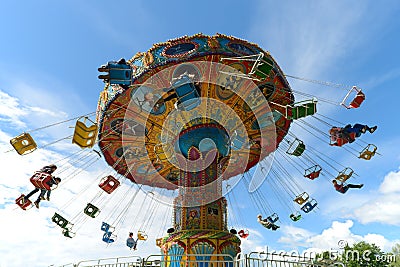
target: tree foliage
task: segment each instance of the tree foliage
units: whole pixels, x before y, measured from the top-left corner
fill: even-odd
[[[345,265],[349,267],[384,267],[388,265],[388,262],[386,261],[387,255],[379,247],[374,244],[370,244],[364,241],[356,243],[352,246],[346,246],[342,255],[342,260]]]
[[[392,255],[392,259],[391,257],[389,265],[391,267],[400,267],[400,244],[398,243],[392,247],[392,250],[390,254]]]

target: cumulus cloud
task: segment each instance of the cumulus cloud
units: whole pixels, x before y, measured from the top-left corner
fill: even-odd
[[[29,120],[42,118],[47,117],[62,118],[66,117],[66,113],[58,111],[54,111],[47,109],[43,107],[35,106],[31,106],[22,104],[19,99],[1,90],[0,91],[0,122],[2,122],[9,127],[26,128],[27,126],[26,121]]]
[[[355,223],[351,220],[347,220],[343,222],[333,221],[330,227],[324,230],[320,233],[313,233],[301,228],[295,227],[285,227],[282,229],[284,234],[279,240],[279,242],[289,247],[305,248],[305,251],[314,251],[318,252],[330,250],[337,250],[342,248],[343,244],[353,245],[355,243],[362,241],[375,244],[385,251],[389,251],[394,244],[399,242],[399,240],[388,240],[382,235],[373,233],[369,233],[365,235],[360,235],[353,233],[351,229]]]
[[[400,225],[400,205],[399,201],[400,197],[400,171],[395,172],[391,171],[385,176],[383,181],[379,187],[379,189],[374,198],[357,208],[352,215],[353,216],[362,223],[380,222],[381,223],[393,225]]]
[[[385,176],[384,180],[381,184],[379,188],[379,191],[383,194],[400,193],[400,171],[394,172],[395,171],[391,171],[390,173]]]
[[[19,118],[28,114],[27,110],[21,108],[19,101],[17,98],[11,96],[4,92],[0,90],[0,121],[13,124],[18,127],[24,127],[25,123]]]

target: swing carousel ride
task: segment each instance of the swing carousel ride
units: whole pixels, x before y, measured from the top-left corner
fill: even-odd
[[[114,243],[116,236],[115,231],[131,209],[138,191],[145,188],[158,189],[163,192],[173,192],[173,224],[166,237],[155,239],[164,256],[176,257],[179,263],[181,255],[198,254],[207,254],[207,261],[214,254],[235,255],[240,252],[240,238],[245,238],[249,235],[242,217],[234,229],[228,230],[228,204],[237,205],[236,194],[233,185],[239,183],[244,185],[256,209],[268,218],[259,217],[259,223],[271,230],[277,230],[282,219],[296,222],[317,207],[317,201],[300,186],[322,176],[330,183],[334,179],[344,184],[357,173],[349,166],[345,166],[309,145],[293,132],[293,127],[316,137],[329,147],[334,146],[340,147],[361,159],[369,160],[378,152],[374,144],[361,144],[358,137],[365,132],[366,126],[359,131],[348,131],[352,126],[338,126],[339,122],[317,112],[317,104],[332,103],[348,109],[358,108],[365,99],[364,93],[356,86],[348,87],[339,101],[320,99],[310,94],[292,90],[287,78],[297,79],[323,86],[341,87],[340,85],[286,75],[271,55],[257,45],[235,37],[218,34],[211,36],[196,34],[156,44],[146,52],[138,53],[128,60],[111,61],[99,68],[99,77],[106,84],[100,95],[95,119],[90,120],[94,113],[79,117],[71,141],[82,149],[75,153],[86,151],[95,152],[82,155],[76,162],[86,162],[82,169],[91,164],[95,158],[104,158],[113,171],[101,177],[97,187],[99,191],[81,212],[86,219],[81,219],[80,215],[68,221],[60,209],[51,220],[60,227],[66,237],[73,237],[77,231],[72,228],[88,218],[95,218],[100,212],[102,204],[100,199],[109,197],[127,178],[137,187],[136,192],[127,191],[120,213],[108,217],[116,220],[112,223],[105,219],[101,226],[104,243]],[[28,132],[11,139],[11,144],[19,154],[24,155],[34,151],[38,147]],[[158,192],[152,191],[147,193],[143,202],[135,205],[147,208],[149,216],[155,212]],[[288,212],[283,218],[278,216],[265,192],[272,188],[274,198],[279,201]],[[30,180],[38,187],[52,176],[37,172]],[[22,201],[24,194],[15,201],[23,210],[31,207],[31,201]],[[147,240],[146,230],[140,229],[137,240]],[[236,212],[229,212],[230,220],[235,220]],[[132,242],[127,245],[131,248],[137,244]],[[353,145],[357,145],[362,148],[358,150]]]

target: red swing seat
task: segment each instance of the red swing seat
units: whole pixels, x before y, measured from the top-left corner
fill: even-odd
[[[28,207],[32,205],[32,202],[28,199],[25,200],[24,198],[25,196],[24,194],[20,194],[22,195],[16,199],[15,202],[21,209],[26,210],[27,208]]]
[[[109,194],[111,194],[120,184],[120,183],[117,179],[110,175],[108,176],[103,178],[99,185],[99,187],[103,189],[103,190]]]
[[[343,106],[348,109],[361,107],[360,106],[365,99],[365,95],[360,88],[358,88],[355,86],[353,86],[348,92],[340,104]],[[348,104],[349,99],[354,95],[355,93],[355,95],[351,102],[349,103]]]
[[[314,165],[314,166],[307,169],[305,171],[304,177],[309,179],[312,180],[313,180],[319,177],[320,173],[322,169],[319,165]]]
[[[361,91],[359,91],[356,96],[352,101],[349,106],[349,108],[358,108],[365,99],[365,94]]]
[[[52,175],[44,172],[35,172],[35,173],[30,179],[31,183],[37,188],[43,189],[50,190],[50,186],[47,183],[52,179]]]
[[[241,229],[238,233],[239,237],[244,239],[248,237],[249,236],[249,232],[250,231],[246,230]]]

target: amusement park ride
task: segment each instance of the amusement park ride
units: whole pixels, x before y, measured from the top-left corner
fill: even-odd
[[[280,197],[284,202],[286,197],[290,199],[289,212],[285,217],[295,222],[317,207],[318,202],[302,189],[286,168],[280,162],[268,163],[275,154],[299,172],[303,179],[313,180],[323,176],[330,180],[335,179],[345,184],[355,173],[352,168],[340,165],[308,145],[289,130],[294,124],[326,139],[327,146],[347,146],[364,132],[347,131],[351,126],[336,127],[328,117],[317,114],[317,99],[313,96],[292,90],[286,78],[296,78],[325,85],[333,84],[303,79],[285,74],[272,56],[257,45],[234,37],[218,34],[211,36],[196,34],[156,44],[146,52],[137,54],[128,60],[111,61],[99,68],[105,87],[100,95],[95,120],[90,120],[88,115],[77,120],[71,142],[82,148],[92,149],[96,144],[99,149],[93,150],[107,161],[117,174],[103,176],[99,185],[101,193],[113,194],[125,178],[137,185],[176,191],[177,195],[173,202],[173,224],[165,237],[157,238],[156,243],[164,256],[174,258],[178,263],[186,255],[204,255],[203,260],[212,260],[213,255],[221,254],[235,256],[240,252],[240,238],[246,238],[249,234],[246,229],[228,230],[228,204],[234,196],[229,192],[227,200],[224,196],[225,189],[230,187],[232,179],[240,177],[248,187],[253,187],[252,197],[265,219],[259,216],[259,222],[268,229],[278,230],[280,218],[268,205],[257,183],[250,179],[251,169],[258,168],[263,175],[268,177],[272,187],[284,186],[287,190]],[[348,109],[358,108],[365,99],[364,91],[354,86],[346,90],[344,97],[338,104]],[[11,139],[11,144],[19,154],[23,155],[34,151],[38,147],[28,132]],[[67,220],[61,213],[55,213],[51,220],[62,229],[64,236],[71,237],[75,235],[73,228],[76,222]],[[101,227],[104,242],[112,244],[115,240],[114,230],[117,226],[104,221]],[[358,153],[359,159],[370,160],[377,152],[377,146],[367,143]],[[101,209],[96,203],[97,196],[82,210],[85,217],[94,218],[99,214]],[[22,201],[23,195],[15,201],[24,210],[31,206],[30,201]],[[138,240],[147,240],[147,234],[141,230],[138,234]],[[42,175],[35,178],[36,182],[50,178]],[[312,118],[323,126],[316,126],[308,121]],[[296,102],[295,95],[304,98]],[[327,125],[333,128],[321,130]],[[269,167],[270,173],[264,172]]]

